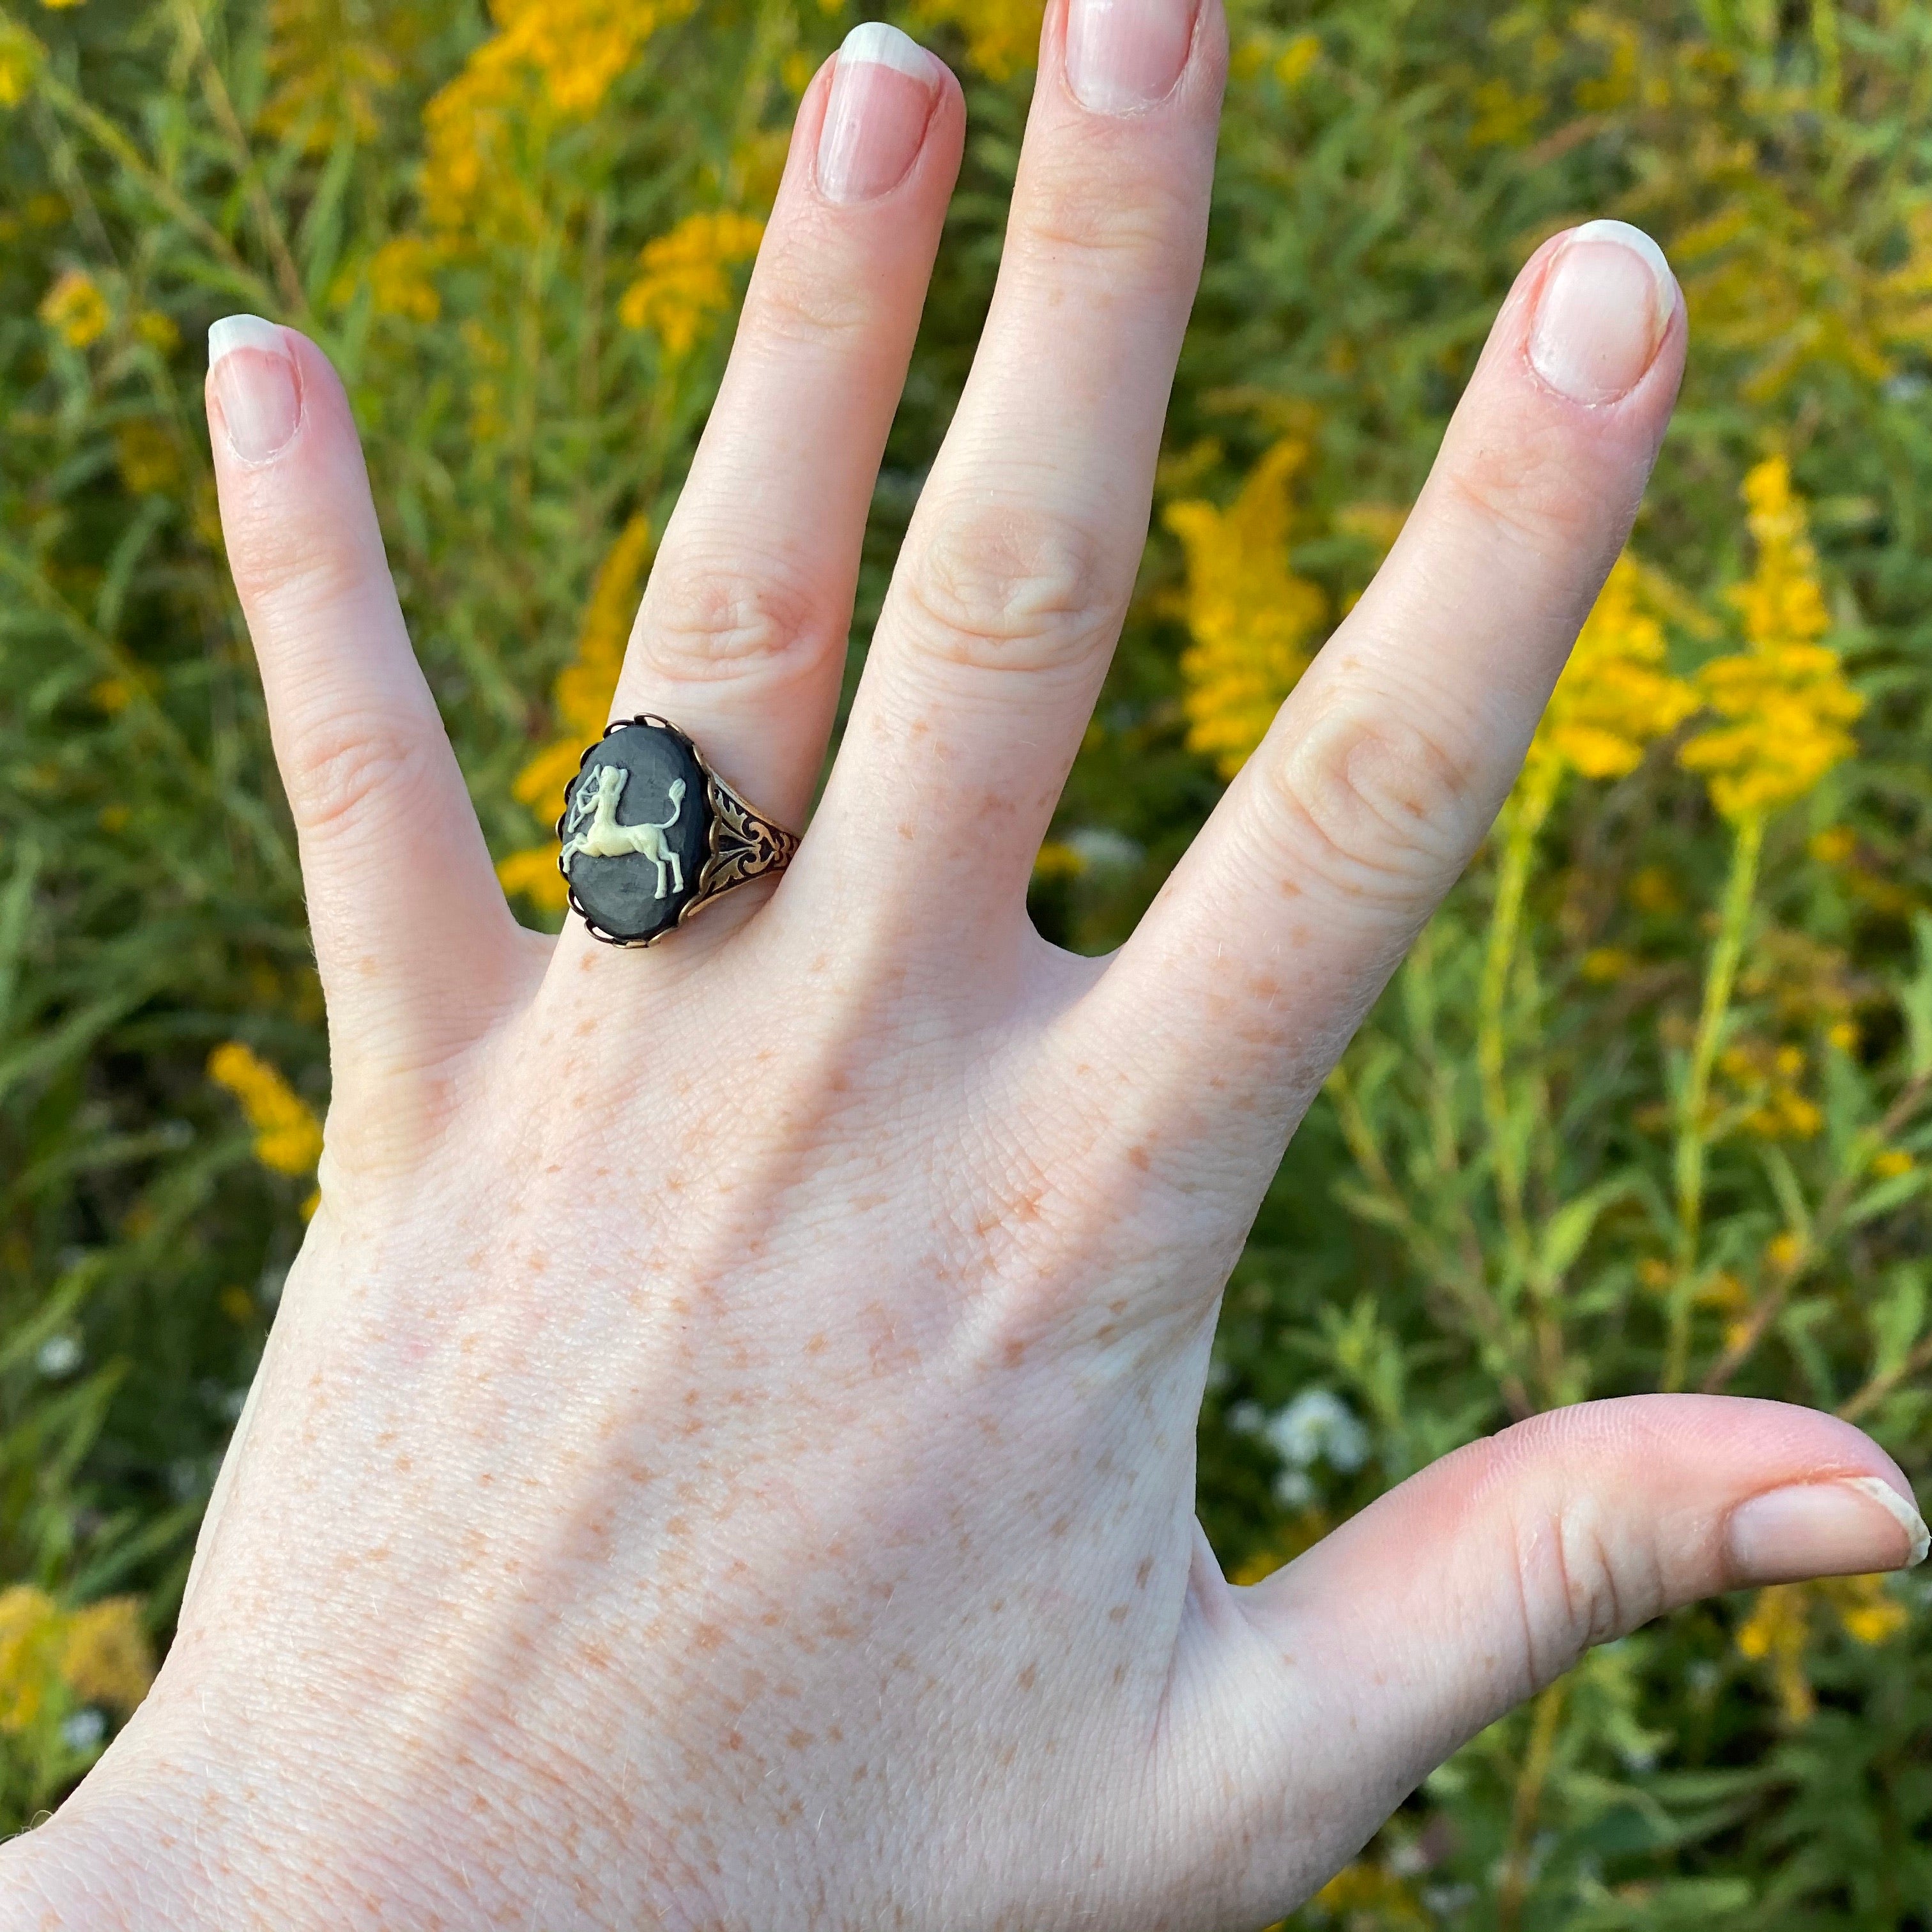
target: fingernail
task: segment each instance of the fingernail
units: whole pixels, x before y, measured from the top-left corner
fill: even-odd
[[[919,151],[938,95],[943,68],[938,59],[900,30],[884,22],[869,22],[852,28],[838,51],[818,151],[816,169],[820,190],[832,202],[848,204],[870,200],[888,191],[904,178]]]
[[[1194,0],[1070,0],[1066,36],[1065,67],[1069,84],[1080,103],[1094,112],[1112,115],[1130,112],[1162,100],[1172,92],[1186,64],[1192,37]]]
[[[1544,380],[1562,394],[1586,404],[1610,403],[1630,392],[1648,370],[1671,320],[1678,299],[1676,281],[1660,248],[1643,231],[1618,220],[1600,220],[1584,224],[1567,236],[1544,278],[1528,345],[1529,359]]]
[[[260,316],[244,314],[224,317],[212,324],[208,333],[209,370],[228,439],[234,454],[244,462],[261,463],[272,458],[291,440],[300,422],[301,398],[294,362],[281,329]]]
[[[1752,1498],[1732,1511],[1726,1534],[1734,1573],[1742,1583],[1764,1584],[1910,1568],[1924,1561],[1928,1550],[1928,1532],[1916,1508],[1884,1479],[1859,1478],[1780,1488]]]

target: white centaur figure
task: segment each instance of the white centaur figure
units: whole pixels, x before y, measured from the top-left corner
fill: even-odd
[[[578,854],[602,859],[639,854],[652,861],[657,869],[656,898],[662,899],[667,892],[667,867],[672,890],[682,892],[684,886],[680,856],[667,844],[664,835],[678,820],[687,786],[682,778],[674,780],[668,788],[670,815],[662,822],[622,825],[615,818],[616,803],[630,774],[624,766],[608,764],[599,768],[595,790],[580,784],[573,796],[566,827],[567,837],[560,856],[565,866]]]

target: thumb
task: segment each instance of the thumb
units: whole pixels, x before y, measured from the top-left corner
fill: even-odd
[[[1828,1576],[1899,1569],[1924,1559],[1928,1538],[1905,1478],[1872,1441],[1834,1417],[1782,1403],[1695,1396],[1650,1396],[1592,1402],[1546,1414],[1456,1452],[1392,1491],[1261,1586],[1228,1592],[1215,1624],[1219,1721],[1236,1729],[1256,1811],[1305,1820],[1317,1799],[1331,1828],[1331,1869],[1346,1861],[1424,1776],[1476,1732],[1564,1672],[1592,1646],[1623,1635],[1665,1611],[1717,1592]],[[1276,1880],[1299,1891],[1310,1874],[1282,1870]]]

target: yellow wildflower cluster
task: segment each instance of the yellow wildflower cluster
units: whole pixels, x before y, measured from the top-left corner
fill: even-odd
[[[424,113],[426,148],[420,189],[431,224],[442,231],[478,238],[523,233],[530,214],[519,165],[554,125],[589,117],[658,28],[689,14],[695,0],[496,0],[492,10],[499,30],[472,52],[461,71],[432,98]]]
[[[1525,765],[1525,789],[1534,791],[1570,769],[1592,780],[1625,776],[1640,763],[1646,744],[1670,732],[1696,709],[1697,698],[1690,686],[1664,669],[1666,652],[1664,631],[1649,604],[1640,567],[1627,552],[1618,558],[1579,636],[1532,744]]]
[[[38,311],[40,320],[54,330],[68,346],[80,350],[91,345],[106,332],[111,316],[106,298],[95,280],[82,270],[71,268],[61,274],[43,298]]]
[[[0,1592],[0,1734],[18,1735],[32,1727],[51,1703],[104,1706],[124,1718],[140,1702],[155,1674],[153,1655],[137,1598],[124,1596],[106,1599],[74,1612],[63,1611],[48,1594],[30,1585],[16,1585]]]
[[[436,322],[441,313],[441,296],[434,277],[451,252],[445,239],[405,234],[383,242],[370,260],[366,272],[376,313],[427,323]]]
[[[141,495],[169,490],[179,482],[182,467],[179,448],[166,424],[152,418],[136,418],[122,424],[114,435],[116,466],[123,483],[131,494]]]
[[[277,1070],[239,1042],[230,1042],[214,1049],[207,1064],[210,1077],[236,1096],[255,1134],[254,1151],[262,1165],[277,1172],[298,1178],[314,1172],[322,1149],[322,1128],[313,1111]]]
[[[1036,64],[1044,8],[1042,0],[914,0],[914,20],[927,26],[946,25],[957,27],[965,34],[968,57],[988,78],[1001,82]]]
[[[729,309],[734,297],[729,270],[757,254],[764,225],[756,218],[724,209],[695,212],[645,246],[638,259],[639,274],[620,298],[619,317],[628,327],[652,330],[670,359],[678,360],[689,352],[709,323]]]
[[[1736,1632],[1736,1648],[1747,1659],[1767,1664],[1786,1722],[1802,1726],[1816,1713],[1816,1696],[1804,1668],[1805,1655],[1814,1639],[1815,1614],[1821,1606],[1833,1611],[1844,1634],[1860,1645],[1873,1648],[1888,1642],[1906,1628],[1910,1618],[1904,1605],[1886,1591],[1882,1576],[1863,1576],[1768,1587],[1759,1592],[1750,1615]]]
[[[1772,928],[1756,938],[1750,962],[1739,974],[1738,989],[1748,999],[1768,1001],[1779,1021],[1786,1027],[1808,1030],[1821,1030],[1832,1042],[1849,1052],[1856,1047],[1858,1031],[1854,1016],[1861,991],[1846,952],[1792,928]]]
[[[1327,616],[1327,602],[1321,588],[1292,572],[1286,547],[1294,515],[1289,487],[1309,454],[1305,442],[1291,437],[1279,442],[1259,460],[1233,503],[1225,509],[1199,500],[1168,505],[1163,520],[1183,543],[1188,574],[1182,608],[1192,641],[1180,658],[1189,749],[1213,758],[1223,778],[1232,778],[1264,736],[1276,711],[1310,661],[1310,644]]]
[[[392,55],[362,32],[358,8],[343,0],[271,0],[265,63],[269,86],[256,120],[264,132],[278,138],[299,134],[304,148],[312,154],[327,152],[344,136],[365,142],[379,132],[379,98],[398,80],[398,67]]]
[[[1746,478],[1744,492],[1758,554],[1753,578],[1732,594],[1742,614],[1750,648],[1712,661],[1698,674],[1699,694],[1725,722],[1700,732],[1686,742],[1678,757],[1684,768],[1704,776],[1716,809],[1734,823],[1760,820],[1805,795],[1832,768],[1857,748],[1847,728],[1861,713],[1863,701],[1845,680],[1837,652],[1816,640],[1830,628],[1802,500],[1793,492],[1785,459],[1775,457],[1756,466]]]
[[[575,657],[554,681],[551,701],[560,734],[524,766],[513,785],[514,795],[541,819],[560,811],[564,789],[577,770],[584,745],[601,736],[608,717],[652,544],[650,523],[640,514],[627,523],[599,568],[584,618]],[[506,892],[522,894],[545,910],[561,910],[568,902],[554,842],[512,854],[497,864],[498,877]]]
[[[1809,1139],[1822,1130],[1824,1117],[1817,1106],[1802,1093],[1798,1084],[1806,1068],[1806,1055],[1798,1046],[1747,1038],[1728,1046],[1718,1058],[1718,1070],[1736,1093],[1736,1104],[1743,1109],[1739,1123],[1745,1131],[1766,1140]]]

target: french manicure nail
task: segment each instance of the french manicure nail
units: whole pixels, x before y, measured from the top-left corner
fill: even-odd
[[[1144,108],[1166,98],[1173,90],[1186,62],[1192,36],[1195,0],[1070,0],[1064,64],[1069,85],[1082,104],[1093,112],[1116,116]]]
[[[1928,1528],[1916,1508],[1888,1482],[1878,1478],[1858,1478],[1783,1487],[1751,1498],[1731,1512],[1726,1534],[1733,1571],[1741,1582],[1762,1585],[1834,1575],[1862,1574],[1913,1567],[1924,1560],[1928,1550]]]
[[[231,448],[236,456],[245,462],[261,463],[273,457],[292,440],[300,423],[301,399],[295,364],[281,329],[260,316],[244,314],[225,317],[212,324],[208,334],[209,370]]]
[[[838,51],[817,154],[816,172],[820,192],[834,202],[849,204],[872,200],[887,192],[904,178],[919,152],[939,92],[943,69],[939,61],[899,29],[883,22],[869,21],[852,28]]]
[[[1650,366],[1675,312],[1678,297],[1676,282],[1660,248],[1643,231],[1620,221],[1600,219],[1582,224],[1565,238],[1546,271],[1540,292],[1528,347],[1531,362],[1546,382],[1576,401],[1598,405],[1615,400],[1633,388]]]

